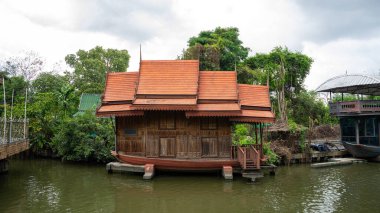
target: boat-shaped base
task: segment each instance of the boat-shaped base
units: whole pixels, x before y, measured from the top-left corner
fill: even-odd
[[[362,158],[375,158],[379,156],[380,154],[380,146],[375,146],[360,144],[353,143],[345,141],[341,141],[344,146],[348,151],[350,153],[355,157]]]
[[[123,153],[112,151],[112,155],[116,157],[120,162],[125,163],[136,165],[154,164],[155,168],[164,170],[193,171],[217,170],[221,170],[225,166],[238,167],[239,164],[238,160],[227,158],[210,158],[188,159],[166,158],[154,158],[138,156],[128,155]]]

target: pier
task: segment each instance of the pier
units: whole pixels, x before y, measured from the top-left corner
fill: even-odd
[[[8,172],[8,165],[9,163],[7,159],[10,157],[18,154],[29,149],[28,128],[28,119],[7,119],[5,123],[3,119],[0,119],[0,129],[5,131],[0,131],[0,173]],[[4,124],[6,125],[4,128]]]
[[[29,142],[27,139],[16,142],[7,144],[0,144],[0,173],[7,172],[8,170],[8,162],[7,158],[20,153],[29,149]]]

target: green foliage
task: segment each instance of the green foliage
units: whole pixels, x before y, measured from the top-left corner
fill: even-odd
[[[55,93],[59,91],[64,85],[68,83],[68,76],[64,76],[57,74],[56,74],[49,72],[41,72],[37,77],[32,83],[32,91],[35,93],[42,93],[51,92]]]
[[[289,107],[289,111],[288,113],[290,118],[300,124],[304,126],[309,126],[309,119],[312,119],[317,125],[324,124],[337,123],[337,119],[330,116],[329,111],[329,107],[321,100],[317,97],[317,93],[312,91],[304,91],[304,90],[294,96]]]
[[[184,59],[200,59],[200,70],[234,70],[236,65],[246,58],[250,49],[246,47],[244,47],[242,42],[239,38],[239,32],[238,28],[231,27],[225,28],[218,27],[213,30],[207,31],[201,31],[198,36],[191,37],[188,42],[188,48],[183,51],[181,58]]]
[[[286,47],[277,47],[267,54],[257,53],[255,56],[247,58],[243,63],[242,67],[246,67],[245,69],[238,69],[238,80],[246,82],[258,82],[262,84],[267,84],[268,81],[270,88],[276,92],[276,100],[277,104],[276,108],[278,117],[281,121],[287,121],[287,105],[288,103],[292,104],[292,97],[294,92],[296,94],[303,90],[303,83],[310,70],[311,65],[313,61],[311,58],[298,52],[289,51]],[[262,73],[255,78],[251,75],[247,75],[247,68],[251,70],[255,70]],[[249,80],[245,77],[251,78]]]
[[[291,119],[289,119],[288,122],[289,131],[293,134],[296,135],[298,135],[299,141],[299,145],[303,153],[304,149],[305,151],[306,145],[306,134],[308,130],[305,126],[297,124],[296,122]]]
[[[266,157],[267,155],[267,162],[270,164],[274,164],[278,163],[280,158],[279,157],[271,148],[270,146],[270,142],[265,142],[267,143],[263,143],[263,152]]]
[[[292,133],[294,133],[298,130],[298,126],[296,122],[291,119],[289,119],[288,122],[289,131]]]
[[[114,137],[112,124],[110,120],[96,118],[90,110],[82,115],[66,119],[57,127],[57,131],[52,140],[54,149],[64,160],[79,161],[86,161],[109,162],[112,158],[110,151],[113,147]]]
[[[102,93],[104,89],[106,73],[109,72],[123,72],[127,70],[129,63],[130,57],[127,50],[105,49],[99,46],[89,50],[90,51],[80,50],[75,54],[70,54],[65,57],[65,60],[68,65],[74,69],[73,75],[71,76],[75,87],[82,93]]]
[[[20,98],[25,95],[25,91],[27,84],[27,83],[22,76],[14,76],[10,77],[6,77],[5,80],[5,85],[6,89],[5,93],[6,97],[6,102],[9,106],[11,103],[13,89],[14,91],[14,103],[18,102]],[[3,101],[3,97],[4,97],[2,89],[2,85],[0,85],[1,90],[0,95],[0,99],[2,103]],[[1,114],[3,110],[4,109],[0,109]],[[0,83],[2,80],[3,79],[0,79]]]
[[[267,78],[266,72],[264,70],[260,69],[252,69],[247,65],[245,63],[241,63],[237,65],[237,79],[238,83],[245,84],[255,84],[259,85],[262,84],[266,84]]]
[[[77,105],[78,99],[79,97],[75,95],[75,89],[72,85],[68,84],[65,84],[55,93],[58,99],[58,103],[61,110],[62,110],[63,114],[65,117],[69,114],[72,114],[76,112],[78,104]]]
[[[292,92],[290,87],[294,87],[294,92],[297,93],[304,89],[303,84],[305,79],[310,71],[311,65],[313,61],[310,57],[299,52],[294,52],[290,51],[287,47],[276,47],[269,54],[257,53],[255,56],[247,58],[244,62],[244,65],[248,66],[251,70],[260,70],[266,74],[261,78],[261,82],[263,85],[266,81],[266,76],[270,75],[269,76],[269,82],[271,88],[277,88],[278,80],[278,67],[282,60],[283,60],[285,71],[284,85],[285,87],[285,93],[287,97],[290,97]]]
[[[30,118],[29,127],[29,135],[32,146],[36,149],[51,149],[51,140],[55,133],[55,127],[59,124],[61,111],[58,107],[58,99],[54,93],[48,92],[50,93],[38,93],[33,96],[27,110],[28,116]],[[18,108],[18,113],[22,114],[22,105],[20,104]]]
[[[250,129],[252,129],[252,125],[244,124],[236,124],[235,126],[234,124],[233,139],[233,144],[243,146],[245,145],[256,144],[255,138],[254,135],[250,136]],[[267,143],[263,143],[263,152],[268,158],[268,163],[272,164],[277,163],[279,159],[277,155],[271,148],[270,146],[270,142],[265,142]]]
[[[244,145],[255,144],[255,140],[249,135],[249,131],[247,125],[245,124],[237,124],[234,126],[233,139],[233,143],[236,145]]]

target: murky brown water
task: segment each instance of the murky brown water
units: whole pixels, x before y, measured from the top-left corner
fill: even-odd
[[[243,179],[237,178],[232,182],[225,181],[216,174],[187,176],[168,174],[156,176],[153,181],[143,181],[141,176],[125,174],[107,174],[104,166],[90,166],[74,164],[64,164],[58,161],[48,160],[11,160],[10,165],[10,172],[6,175],[0,175],[0,212],[219,212],[348,212],[380,212],[380,164],[370,163],[320,169],[312,169],[308,165],[285,167],[279,168],[275,177],[267,176],[254,184],[249,184]]]

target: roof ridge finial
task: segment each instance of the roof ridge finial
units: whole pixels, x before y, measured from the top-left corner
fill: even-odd
[[[142,55],[141,42],[140,45],[140,63],[142,60]]]

